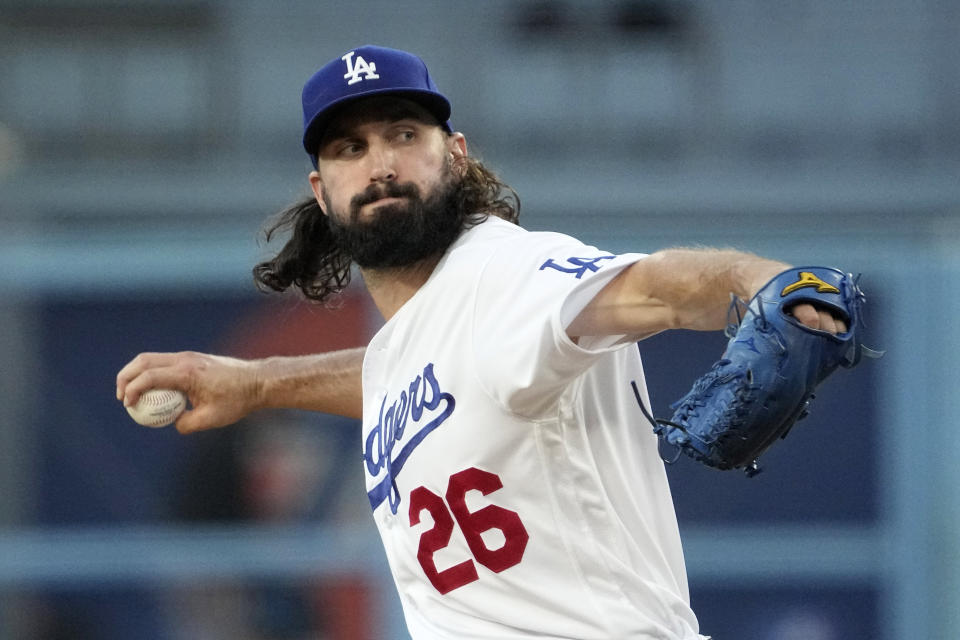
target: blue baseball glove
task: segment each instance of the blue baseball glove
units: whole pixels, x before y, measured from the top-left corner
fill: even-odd
[[[676,411],[670,420],[655,420],[655,431],[660,438],[700,462],[719,469],[744,469],[749,477],[759,472],[757,458],[776,441],[785,437],[796,421],[805,417],[816,387],[839,366],[850,368],[859,362],[862,355],[877,357],[882,354],[861,345],[861,307],[865,300],[856,278],[831,267],[797,267],[780,273],[759,290],[740,315],[744,303],[735,298],[731,305],[739,322],[728,325],[726,335],[730,338],[722,358],[705,374],[697,380],[687,394],[671,406]],[[789,313],[797,303],[809,303],[844,319],[848,332],[836,335],[804,326]]]

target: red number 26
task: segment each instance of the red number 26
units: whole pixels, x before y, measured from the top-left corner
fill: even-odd
[[[421,534],[417,556],[420,564],[431,583],[442,595],[479,579],[473,559],[468,559],[442,571],[437,570],[433,556],[435,552],[447,547],[454,529],[454,519],[459,527],[475,560],[485,567],[497,573],[520,563],[529,537],[517,513],[496,505],[489,505],[472,512],[467,509],[465,497],[468,491],[477,490],[487,496],[503,487],[500,476],[472,467],[451,475],[444,499],[422,486],[411,491],[409,512],[410,526],[419,525],[421,512],[427,511],[434,520],[433,527]],[[493,529],[501,530],[505,541],[502,547],[494,549],[488,548],[480,534]]]

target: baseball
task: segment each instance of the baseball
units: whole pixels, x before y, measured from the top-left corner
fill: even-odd
[[[136,404],[127,408],[128,412],[137,423],[145,426],[158,428],[166,426],[174,422],[185,409],[187,400],[186,396],[182,391],[165,389],[153,389],[142,394]]]

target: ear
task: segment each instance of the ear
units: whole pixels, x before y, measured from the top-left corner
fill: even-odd
[[[447,136],[446,141],[449,152],[453,154],[454,161],[467,156],[468,155],[467,144],[465,137],[461,132],[453,132]]]
[[[308,177],[312,191],[319,206],[325,215],[327,214],[326,207],[323,196],[324,194],[324,188],[322,180],[318,171],[311,171]]]

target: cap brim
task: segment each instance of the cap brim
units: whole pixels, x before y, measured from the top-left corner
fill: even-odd
[[[308,154],[312,155],[316,154],[324,132],[331,119],[350,103],[370,97],[380,95],[395,95],[404,97],[418,103],[434,116],[440,125],[449,131],[449,120],[451,113],[451,106],[447,99],[438,93],[415,89],[377,89],[351,95],[332,102],[320,112],[316,114],[305,129],[303,140],[303,145]]]

